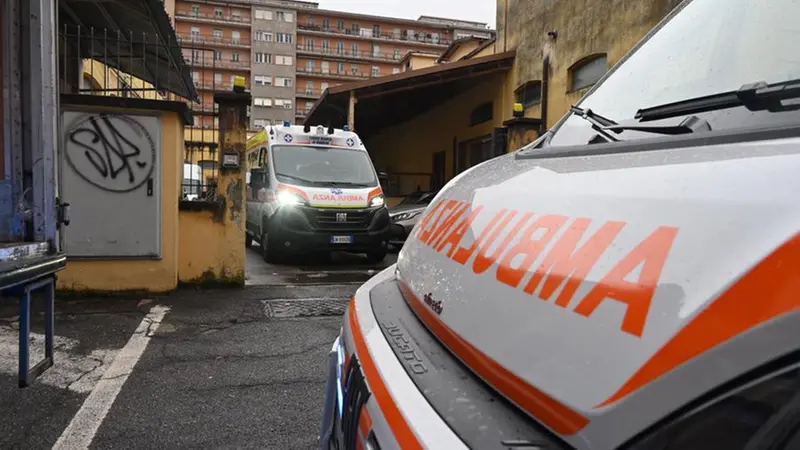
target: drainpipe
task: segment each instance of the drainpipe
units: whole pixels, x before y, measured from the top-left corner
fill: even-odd
[[[550,63],[549,55],[546,55],[543,60],[542,71],[541,96],[541,115],[540,136],[546,132],[548,128],[547,124],[548,116],[549,79]]]

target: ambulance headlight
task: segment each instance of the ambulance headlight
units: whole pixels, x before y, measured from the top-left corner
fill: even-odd
[[[296,206],[305,204],[305,200],[299,195],[289,191],[283,190],[278,193],[277,197],[278,203],[282,206]]]
[[[380,207],[385,205],[385,199],[384,195],[380,195],[373,197],[370,201],[369,206],[372,207]]]

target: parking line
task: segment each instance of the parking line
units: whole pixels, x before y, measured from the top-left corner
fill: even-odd
[[[150,336],[156,332],[165,315],[169,311],[168,307],[157,305],[152,308],[123,348],[119,351],[108,370],[102,376],[79,410],[53,446],[54,450],[88,449],[98,430],[124,384],[149,343]]]

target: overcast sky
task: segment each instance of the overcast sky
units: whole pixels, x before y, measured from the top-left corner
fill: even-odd
[[[442,17],[485,22],[495,29],[495,0],[314,0],[319,3],[319,7],[323,9],[336,10],[386,16],[415,19],[422,15]]]

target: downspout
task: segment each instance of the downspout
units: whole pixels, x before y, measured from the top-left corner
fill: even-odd
[[[540,102],[541,110],[541,121],[539,133],[540,136],[546,132],[548,128],[547,124],[548,118],[548,110],[549,84],[550,60],[549,55],[546,55],[543,60],[542,69],[541,96],[541,104]]]

